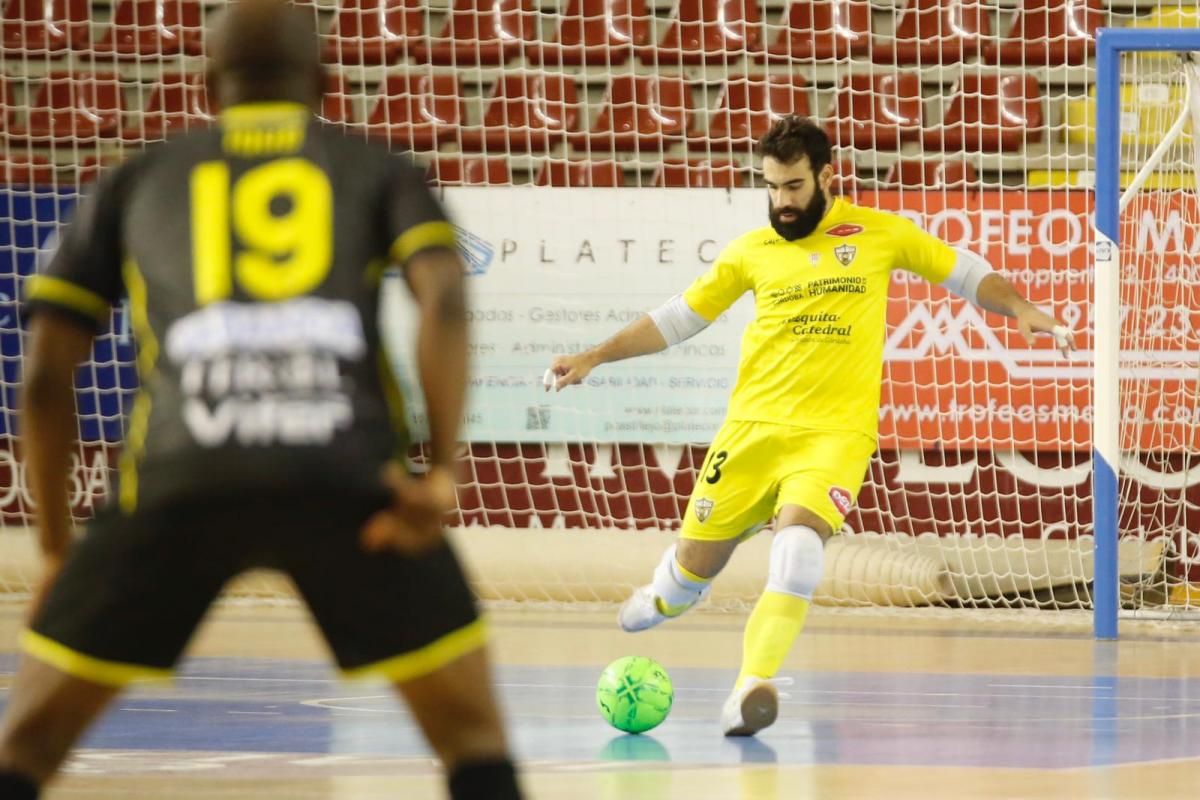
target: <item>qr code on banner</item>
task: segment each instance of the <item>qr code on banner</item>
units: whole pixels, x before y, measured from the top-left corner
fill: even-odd
[[[526,430],[547,430],[550,425],[550,407],[543,405],[527,407]]]

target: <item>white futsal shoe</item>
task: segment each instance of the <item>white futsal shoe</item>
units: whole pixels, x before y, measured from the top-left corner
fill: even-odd
[[[722,710],[722,728],[726,737],[752,736],[773,724],[777,720],[780,694],[777,687],[791,684],[793,679],[787,678],[764,679],[751,676],[744,681],[740,689],[735,690],[726,701]]]
[[[711,584],[705,586],[694,602],[671,615],[664,614],[659,609],[652,586],[648,584],[638,588],[621,606],[618,616],[618,622],[621,629],[626,632],[637,632],[651,628],[669,619],[679,616],[686,610],[707,597],[711,591]]]

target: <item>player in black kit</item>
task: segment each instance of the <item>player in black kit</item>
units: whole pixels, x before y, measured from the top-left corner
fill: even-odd
[[[32,319],[22,405],[29,480],[39,502],[38,529],[46,564],[0,736],[0,799],[35,798],[91,721],[130,679],[169,673],[213,599],[232,576],[256,566],[279,569],[293,578],[344,672],[380,674],[396,684],[444,765],[454,800],[508,800],[520,797],[489,678],[482,621],[456,558],[442,535],[442,517],[455,503],[453,465],[466,385],[467,337],[462,265],[456,253],[454,229],[412,165],[375,146],[324,127],[316,117],[324,84],[312,17],[277,0],[249,0],[230,7],[210,40],[209,91],[223,109],[218,125],[149,149],[106,176],[80,208],[47,269],[26,283],[26,310]],[[75,436],[73,373],[119,298],[127,294],[137,337],[140,389],[128,422],[116,491],[80,541],[71,543],[67,493],[68,460]],[[420,309],[417,354],[430,420],[430,468],[423,477],[406,474],[402,397],[391,375],[378,330],[379,280],[388,265],[400,265]]]

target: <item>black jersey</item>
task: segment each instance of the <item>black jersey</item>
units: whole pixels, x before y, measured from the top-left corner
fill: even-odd
[[[402,405],[377,331],[379,280],[384,267],[431,247],[454,247],[454,230],[414,166],[379,147],[323,127],[303,106],[284,103],[238,105],[224,112],[219,127],[182,136],[134,158],[103,178],[77,211],[46,271],[26,283],[27,310],[52,308],[98,330],[108,322],[110,306],[127,293],[137,342],[140,389],[127,423],[118,490],[122,509],[190,494],[241,493],[308,487],[339,491],[378,486],[382,463],[406,446]]]

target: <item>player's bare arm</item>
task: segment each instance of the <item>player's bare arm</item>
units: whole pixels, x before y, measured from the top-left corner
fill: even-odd
[[[44,575],[38,594],[39,598],[57,571],[70,546],[72,526],[69,507],[70,456],[74,445],[76,427],[73,377],[76,366],[89,355],[93,335],[79,325],[55,314],[39,314],[32,320],[28,352],[28,360],[23,377],[22,402],[23,439],[28,484],[37,503],[36,517],[40,548],[44,559]]]
[[[418,306],[417,359],[428,411],[430,429],[431,471],[452,472],[459,438],[459,428],[465,405],[468,361],[468,333],[463,266],[457,255],[446,248],[419,253],[407,264],[405,274]]]
[[[1054,336],[1057,345],[1065,356],[1075,348],[1073,333],[1065,323],[1044,312],[1024,298],[1010,282],[998,274],[993,273],[985,277],[980,283],[977,290],[977,301],[979,306],[989,311],[1015,319],[1023,337],[1032,345],[1036,334],[1048,334]]]
[[[605,342],[582,353],[557,357],[553,362],[544,381],[546,390],[554,389],[559,392],[565,387],[581,383],[596,366],[633,357],[656,353],[666,349],[668,343],[650,315],[645,315],[635,320]]]
[[[463,268],[458,256],[445,248],[418,253],[406,264],[405,275],[418,306],[417,361],[425,398],[430,430],[430,459],[428,472],[421,479],[410,476],[398,465],[390,465],[384,479],[393,491],[396,503],[393,509],[374,515],[363,531],[363,546],[376,550],[392,547],[411,552],[431,547],[441,540],[446,513],[453,510],[456,504],[455,458],[460,424],[465,404],[468,360],[468,337]]]

